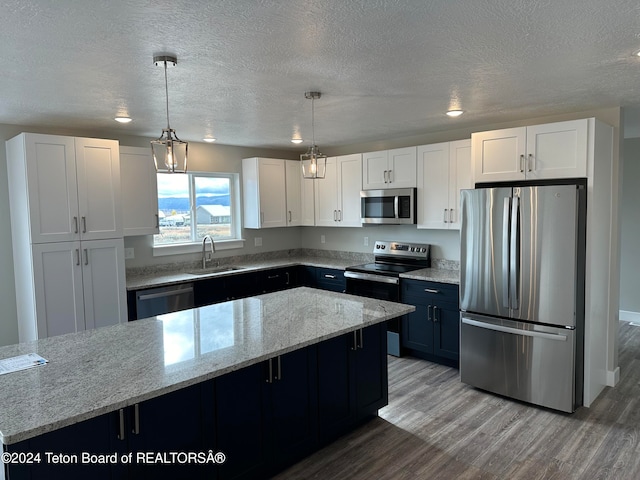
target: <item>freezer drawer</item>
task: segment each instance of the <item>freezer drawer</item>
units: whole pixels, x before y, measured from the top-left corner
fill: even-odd
[[[571,413],[576,409],[575,356],[575,331],[570,329],[550,327],[466,313],[461,312],[460,344],[460,377],[462,382],[492,392],[535,404]]]

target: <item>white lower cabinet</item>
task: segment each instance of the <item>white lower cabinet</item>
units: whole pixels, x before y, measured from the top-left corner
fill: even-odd
[[[82,241],[39,244],[32,245],[32,271],[30,275],[33,287],[32,292],[27,292],[25,288],[18,288],[18,311],[20,342],[26,341],[111,325],[126,321],[127,317],[124,252],[124,239]]]

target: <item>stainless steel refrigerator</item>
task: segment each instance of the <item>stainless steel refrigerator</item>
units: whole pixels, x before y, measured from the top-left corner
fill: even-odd
[[[462,191],[461,197],[460,370],[461,381],[479,388],[524,401],[570,413],[582,404],[583,372],[585,230],[586,208],[586,187],[583,181],[571,185],[510,186]]]

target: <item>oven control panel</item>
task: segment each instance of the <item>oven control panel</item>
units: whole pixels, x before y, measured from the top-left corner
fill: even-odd
[[[429,256],[430,244],[407,243],[384,241],[376,241],[374,247],[373,255],[392,255],[416,257],[421,257],[425,258]]]

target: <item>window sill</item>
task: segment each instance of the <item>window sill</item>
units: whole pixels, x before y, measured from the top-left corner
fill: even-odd
[[[174,255],[196,253],[202,252],[202,242],[195,243],[189,243],[169,245],[153,246],[153,257]],[[233,240],[225,240],[215,241],[215,247],[216,251],[221,251],[226,250],[243,248],[245,240],[243,239],[237,239]]]

